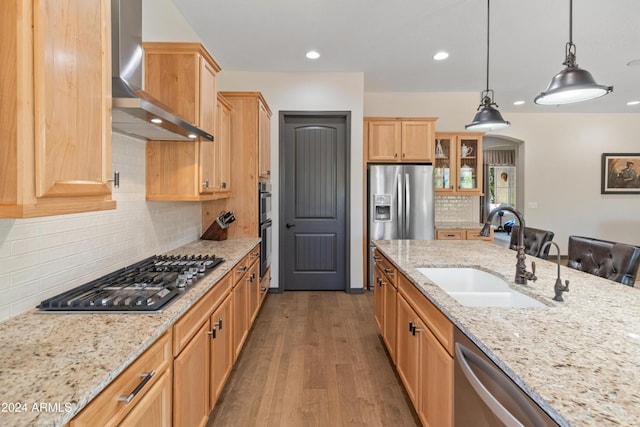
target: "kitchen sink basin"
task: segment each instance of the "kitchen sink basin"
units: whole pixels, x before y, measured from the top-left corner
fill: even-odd
[[[490,273],[473,268],[419,268],[418,271],[464,306],[483,307],[546,307],[543,303],[511,288],[507,282],[501,278]]]

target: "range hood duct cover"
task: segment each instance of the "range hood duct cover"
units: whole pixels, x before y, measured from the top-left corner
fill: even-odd
[[[142,68],[143,64],[142,35],[142,0],[111,0],[112,32],[112,125],[113,131],[136,137],[153,140],[192,141],[197,137],[202,137],[212,141],[215,137],[178,116],[168,107],[142,90]],[[161,123],[152,123],[150,119],[160,119]]]

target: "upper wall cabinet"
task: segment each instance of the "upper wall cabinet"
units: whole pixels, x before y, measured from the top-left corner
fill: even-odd
[[[217,121],[216,128],[217,132],[216,137],[214,163],[216,166],[214,174],[214,191],[228,198],[232,189],[231,182],[231,115],[233,108],[231,105],[222,95],[218,94],[217,99]]]
[[[482,149],[483,133],[463,132],[456,133],[438,132],[436,136],[434,170],[434,186],[436,195],[482,195]]]
[[[219,164],[218,150],[217,113],[216,74],[220,71],[220,67],[200,43],[143,43],[145,54],[145,91],[168,107],[179,116],[213,135],[214,142],[204,139],[192,141],[147,141],[146,160],[146,196],[148,200],[198,201],[211,200],[230,196],[228,191],[220,192],[216,185]]]
[[[43,0],[2,0],[0,6],[0,106],[0,218],[32,217],[101,210],[115,209],[115,202],[111,198],[111,123],[110,119],[111,81],[110,2],[106,0],[90,0],[79,2],[66,2],[64,8]]]
[[[435,131],[435,118],[368,118],[364,119],[364,143],[367,162],[431,162],[433,158],[433,143]]]
[[[188,121],[215,136],[216,114],[216,74],[222,69],[200,43],[163,43],[143,43],[145,55],[145,91],[167,106],[180,117]]]

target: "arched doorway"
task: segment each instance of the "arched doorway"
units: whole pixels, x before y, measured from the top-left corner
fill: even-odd
[[[514,138],[498,135],[485,135],[483,138],[483,158],[484,166],[483,170],[485,174],[483,181],[485,186],[484,191],[484,196],[480,198],[480,217],[484,223],[489,212],[489,190],[490,180],[488,175],[489,165],[498,165],[510,166],[515,169],[515,209],[523,213],[524,209],[524,189],[525,185],[524,176],[525,176],[524,169],[524,141]],[[503,221],[509,220],[506,213]]]

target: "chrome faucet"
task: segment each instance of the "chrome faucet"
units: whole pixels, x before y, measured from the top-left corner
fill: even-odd
[[[564,301],[562,297],[562,292],[569,292],[569,280],[565,280],[565,285],[563,285],[560,275],[560,251],[559,247],[555,242],[549,241],[542,245],[540,251],[543,252],[546,247],[552,244],[556,247],[557,253],[557,278],[554,287],[555,296],[554,296],[553,300],[558,301]]]
[[[519,228],[517,248],[517,257],[516,270],[514,282],[518,284],[526,285],[528,280],[536,281],[538,279],[535,275],[535,262],[532,262],[532,271],[528,273],[525,261],[526,259],[524,243],[524,238],[525,222],[521,213],[511,207],[505,206],[503,207],[498,207],[490,212],[484,225],[479,234],[483,236],[489,236],[490,232],[491,223],[495,215],[499,212],[504,211],[508,211],[514,214],[518,220],[519,224]]]

